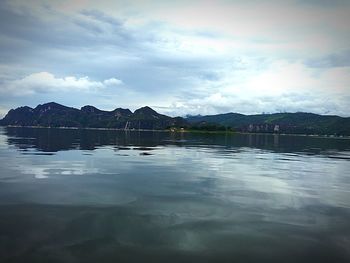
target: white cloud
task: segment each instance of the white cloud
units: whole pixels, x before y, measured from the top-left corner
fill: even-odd
[[[2,118],[7,114],[8,110],[8,108],[2,107],[0,105],[0,118]]]
[[[192,96],[192,98],[176,100],[170,107],[175,112],[183,114],[212,114],[228,112],[236,112],[248,114],[256,114],[264,112],[295,112],[299,111],[319,113],[320,114],[335,114],[345,116],[349,115],[350,102],[348,99],[350,96],[350,67],[332,68],[322,70],[309,68],[303,64],[298,62],[292,63],[285,61],[277,61],[272,63],[264,69],[251,68],[246,68],[232,73],[228,68],[219,81],[202,83],[201,91],[204,96]]]
[[[2,86],[0,92],[9,95],[19,96],[36,94],[37,93],[65,92],[75,91],[84,92],[91,92],[99,90],[110,86],[114,86],[122,84],[121,80],[114,78],[107,79],[103,81],[92,81],[88,76],[82,77],[69,76],[61,78],[55,76],[51,73],[47,72],[41,72],[37,73],[34,73],[25,77],[21,79],[10,81],[5,82]]]
[[[348,107],[348,103],[341,105],[343,102],[341,97],[333,98],[333,100],[328,100],[321,96],[306,94],[284,94],[277,96],[252,96],[249,98],[243,98],[239,96],[218,94],[216,93],[202,99],[198,99],[183,101],[184,102],[179,101],[170,106],[166,111],[171,115],[202,114],[202,115],[232,112],[247,114],[253,114],[283,112],[311,112],[321,114],[335,114],[344,116],[348,116],[347,107]],[[216,97],[216,101],[212,99]]]
[[[162,25],[158,33],[159,36],[167,38],[175,33],[179,33],[177,38],[178,48],[195,52],[208,46],[208,49],[222,50],[230,47],[242,50],[253,50],[271,54],[283,52],[306,55],[315,54],[322,52],[331,52],[337,49],[347,49],[350,30],[348,26],[350,5],[338,6],[334,4],[327,8],[317,4],[308,6],[292,0],[292,1],[235,1],[193,1],[187,2],[175,1],[165,1],[161,3],[154,1],[137,2],[123,5],[107,1],[98,2],[98,8],[95,4],[94,7],[113,15],[125,18],[127,25],[137,28],[156,21]],[[214,36],[209,36],[205,39],[195,39],[196,32],[214,32]],[[189,36],[190,31],[194,37]],[[192,42],[198,42],[193,46]]]
[[[280,95],[286,93],[309,93],[329,96],[341,93],[345,95],[350,93],[349,85],[350,81],[350,67],[334,68],[330,68],[322,70],[310,68],[299,62],[289,63],[286,61],[277,61],[272,63],[267,69],[263,70],[256,74],[252,71],[249,75],[249,79],[245,82],[238,86],[245,91],[242,93],[251,93],[263,95]]]
[[[108,86],[115,86],[123,84],[124,83],[120,80],[115,78],[109,78],[111,79],[104,80],[103,83]]]

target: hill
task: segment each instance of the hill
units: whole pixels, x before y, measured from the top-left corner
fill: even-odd
[[[310,113],[298,112],[296,113],[281,113],[269,114],[247,115],[235,113],[231,113],[202,116],[189,116],[185,119],[192,125],[197,126],[203,126],[213,124],[229,127],[237,131],[246,132],[273,133],[305,134],[340,135],[350,135],[350,118],[345,118],[337,116],[321,115]]]
[[[350,136],[350,118],[345,118],[337,116],[321,115],[303,112],[248,115],[236,113],[229,113],[203,116],[199,115],[195,116],[187,116],[186,118],[176,117],[175,118],[160,114],[148,106],[137,109],[133,112],[128,109],[118,108],[111,111],[104,111],[90,105],[85,106],[80,109],[65,106],[54,102],[41,104],[34,108],[26,106],[15,109],[11,109],[4,118],[0,121],[0,125],[27,126],[54,127],[102,128],[163,130],[172,127],[182,127],[190,130],[213,131],[225,131],[230,130],[242,132],[259,133],[315,134],[320,135],[337,135]]]
[[[105,128],[128,129],[165,129],[171,127],[179,127],[187,124],[185,120],[179,117],[175,118],[160,114],[149,107],[144,107],[137,110],[134,113],[127,109],[118,108],[112,111],[104,111],[92,106],[88,105],[78,109],[64,106],[54,102],[50,102],[33,108],[26,106],[15,109],[11,109],[7,114],[0,122],[1,125],[28,126],[55,127],[70,127],[93,128]]]

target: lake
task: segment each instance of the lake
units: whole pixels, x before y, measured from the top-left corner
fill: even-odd
[[[0,262],[280,262],[350,262],[350,139],[344,139],[297,136],[238,134],[202,134],[157,132],[16,128],[0,127]]]

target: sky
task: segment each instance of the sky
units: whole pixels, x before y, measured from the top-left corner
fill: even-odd
[[[147,105],[161,113],[176,116],[233,112],[252,114],[284,112],[308,112],[346,116],[350,116],[350,0],[291,0],[249,1],[245,0],[185,1],[158,1],[52,0],[48,1],[36,0],[0,0],[0,118],[10,109],[26,105],[34,107],[38,104],[54,101],[68,106],[80,108],[85,105],[92,105],[105,110],[112,110],[118,107],[134,109]]]

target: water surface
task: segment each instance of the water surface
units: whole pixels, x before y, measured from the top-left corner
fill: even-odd
[[[16,128],[0,128],[0,262],[350,262],[350,139],[341,139],[292,136],[227,134],[201,134],[157,132],[79,130]]]

